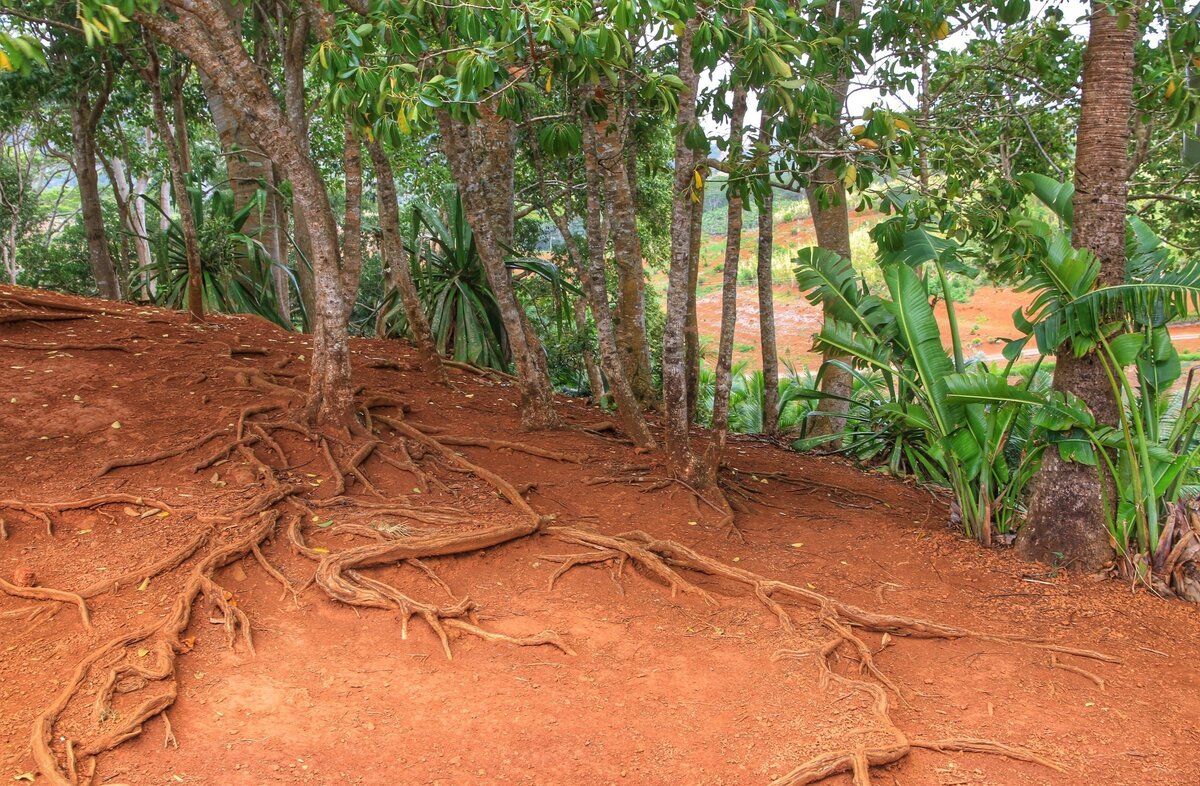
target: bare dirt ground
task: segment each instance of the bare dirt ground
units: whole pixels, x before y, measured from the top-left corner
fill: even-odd
[[[290,396],[268,386],[303,386],[309,341],[247,317],[217,317],[201,328],[172,312],[54,297],[50,309],[15,301],[31,292],[0,287],[0,500],[7,539],[0,541],[0,588],[55,588],[87,596],[88,628],[76,604],[0,594],[0,782],[70,783],[110,784],[770,784],[825,756],[837,772],[824,783],[851,784],[845,763],[861,753],[872,783],[913,786],[1189,784],[1200,780],[1200,629],[1197,609],[1108,581],[1055,573],[979,547],[945,528],[946,508],[928,493],[839,463],[808,458],[751,439],[734,438],[728,460],[749,500],[737,520],[746,544],[718,526],[719,514],[679,486],[597,482],[638,465],[637,477],[662,478],[661,467],[602,432],[520,433],[514,391],[506,382],[454,371],[454,390],[427,383],[406,347],[395,342],[354,340],[356,377],[369,395],[406,402],[405,422],[440,435],[518,441],[557,459],[499,446],[455,446],[464,457],[518,486],[543,524],[535,534],[482,549],[412,562],[395,559],[349,572],[361,587],[384,582],[423,602],[450,605],[469,595],[478,629],[519,638],[553,630],[563,645],[516,646],[446,626],[450,660],[433,627],[414,617],[403,639],[400,610],[349,606],[307,578],[346,549],[433,535],[483,532],[520,520],[518,508],[478,478],[408,440],[422,476],[371,456],[359,466],[388,503],[429,514],[454,509],[453,524],[389,514],[352,473],[340,479],[302,433],[273,431],[279,454],[262,439],[196,472],[224,444],[221,439],[151,463],[102,471],[110,462],[184,448],[216,428],[234,432],[246,408]],[[553,535],[555,526],[582,527],[607,536],[639,529],[720,562],[876,612],[983,634],[922,639],[856,625],[846,638],[834,630],[855,612],[781,597],[792,631],[742,584],[675,565],[693,590],[673,594],[649,562],[580,564],[548,587],[563,554],[601,554]],[[193,599],[181,594],[209,557],[253,532],[266,531],[261,562],[250,552],[214,569],[212,585]],[[161,639],[124,640],[176,613],[183,596],[192,615],[177,640],[171,675],[158,677]],[[104,749],[145,707],[173,691],[178,695],[131,740]],[[58,513],[12,504],[72,501],[124,493],[125,499]],[[242,516],[280,482],[296,488],[293,503]],[[1113,663],[1000,639],[1009,635],[1104,653]],[[602,413],[564,399],[567,421],[595,424]],[[295,407],[246,417],[254,430],[281,422]],[[981,739],[1012,746],[1012,756],[969,752]],[[53,755],[53,774],[32,757],[40,746]],[[340,481],[357,504],[332,501]],[[103,654],[77,679],[80,663],[93,651]],[[236,621],[241,612],[250,626],[254,651]],[[379,452],[399,444],[381,428]],[[867,655],[879,673],[860,673]]]

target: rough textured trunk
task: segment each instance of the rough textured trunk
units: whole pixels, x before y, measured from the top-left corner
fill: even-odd
[[[311,422],[337,428],[352,428],[356,425],[348,337],[347,291],[357,286],[357,279],[341,263],[337,241],[337,226],[320,173],[306,152],[307,140],[298,138],[263,78],[250,59],[220,6],[212,0],[189,0],[186,11],[178,6],[183,0],[171,0],[165,5],[180,13],[177,22],[139,12],[136,19],[161,40],[186,56],[210,78],[225,100],[235,106],[253,138],[267,155],[284,166],[292,182],[295,204],[304,211],[312,252],[311,259],[315,293],[313,350],[307,413]]]
[[[635,396],[645,409],[657,406],[657,394],[654,388],[645,317],[645,278],[640,239],[637,226],[634,188],[626,155],[630,135],[628,114],[610,96],[605,99],[608,120],[597,123],[595,147],[596,157],[601,171],[606,213],[613,250],[613,256],[618,279],[615,321],[616,338],[623,367]]]
[[[807,195],[818,246],[833,251],[846,259],[848,264],[851,257],[848,205],[846,188],[830,164],[821,164],[813,173]],[[837,435],[844,430],[853,378],[849,371],[830,362],[848,360],[844,355],[827,350],[823,353],[820,390],[829,397],[820,400],[817,408],[818,414],[810,419],[808,433],[813,436]],[[849,67],[843,63],[833,74],[831,89],[833,123],[818,130],[816,136],[822,145],[833,145],[843,132],[841,121],[851,76]],[[842,0],[838,3],[828,3],[822,11],[822,23],[831,28],[839,21],[850,27],[855,26],[861,12],[862,0]],[[828,320],[830,313],[827,305],[824,310],[824,318]],[[839,443],[835,441],[829,445],[835,448]]]
[[[605,232],[602,226],[603,209],[600,198],[603,191],[603,174],[598,158],[597,139],[606,134],[605,124],[594,121],[583,112],[583,154],[587,186],[586,192],[587,206],[585,221],[588,236],[587,253],[587,275],[584,281],[597,330],[601,364],[616,402],[621,420],[627,434],[638,447],[655,447],[655,441],[648,429],[642,414],[642,403],[634,392],[626,371],[618,344],[617,333],[608,299],[607,279],[605,265]]]
[[[696,119],[697,76],[692,56],[692,41],[700,20],[694,16],[686,21],[678,39],[678,68],[683,87],[680,93],[675,138],[675,164],[671,224],[671,253],[666,301],[666,319],[663,342],[662,373],[665,416],[665,456],[670,473],[686,481],[700,480],[701,470],[690,442],[689,395],[686,329],[688,320],[689,288],[691,281],[692,251],[693,184],[696,156],[686,145],[685,134]],[[690,291],[694,298],[694,287]]]
[[[438,112],[443,147],[462,198],[465,211],[474,234],[478,251],[498,306],[516,368],[521,397],[522,425],[528,429],[550,428],[558,424],[546,361],[540,342],[516,296],[511,276],[505,264],[505,248],[511,245],[514,228],[513,166],[515,154],[515,128],[511,122],[498,116],[490,107],[482,106],[479,120],[470,126],[454,119],[446,112]]]
[[[685,330],[687,361],[688,394],[687,401],[689,423],[696,423],[701,373],[701,357],[697,307],[697,295],[699,268],[699,257],[702,234],[702,227],[705,199],[705,184],[708,172],[704,170],[701,174],[700,186],[696,187],[691,209],[689,236],[689,252],[690,256],[688,278],[687,316]]]
[[[741,170],[743,127],[747,106],[747,91],[744,82],[737,82],[734,87],[731,107],[729,143],[727,161],[730,165],[730,178],[727,182],[727,225],[722,287],[722,317],[716,363],[712,417],[713,443],[710,453],[710,462],[719,462],[726,441],[729,424],[729,401],[732,379],[732,364],[734,335],[737,319],[737,290],[743,223],[743,200],[740,183],[735,186],[728,185]],[[712,466],[707,471],[715,476],[718,466]]]
[[[363,176],[362,171],[361,143],[355,131],[353,122],[348,115],[344,124],[344,143],[342,163],[344,182],[345,206],[341,241],[342,264],[348,277],[357,280],[360,276],[363,258],[362,209]],[[344,307],[348,317],[352,311],[356,300],[357,287],[351,287],[344,293],[345,299]]]
[[[585,372],[587,376],[592,401],[596,404],[603,406],[605,399],[605,391],[604,382],[590,345],[585,344],[582,350]],[[578,334],[584,341],[589,331],[585,298],[581,297],[575,299],[573,305],[573,314]],[[580,279],[584,274],[580,270]]]
[[[1136,21],[1122,20],[1102,2],[1093,2],[1088,43],[1084,55],[1081,111],[1076,144],[1073,246],[1091,250],[1102,263],[1098,286],[1116,284],[1125,278],[1127,183],[1135,46],[1141,32]],[[1096,570],[1112,560],[1114,553],[1105,525],[1106,513],[1101,492],[1102,480],[1093,467],[1062,461],[1055,450],[1048,450],[1034,483],[1026,521],[1015,543],[1022,557],[1049,563],[1062,563],[1076,570]],[[1100,361],[1093,353],[1078,359],[1068,350],[1059,354],[1054,376],[1054,388],[1076,394],[1086,402],[1100,424],[1117,424],[1118,406]]]
[[[107,99],[108,87],[93,105],[85,86],[79,90],[71,109],[71,120],[73,151],[73,166],[77,180],[89,262],[100,296],[107,299],[118,300],[122,297],[122,289],[114,262],[110,253],[104,222],[98,182],[95,132]]]
[[[846,189],[831,167],[822,164],[814,173],[808,191],[808,200],[818,246],[835,252],[844,258],[846,267],[850,266],[851,257],[849,219]],[[838,434],[844,430],[853,378],[848,370],[837,365],[831,365],[831,361],[847,362],[846,356],[828,349],[823,352],[820,389],[828,397],[820,399],[816,414],[809,420],[808,433],[811,437]],[[823,313],[825,320],[830,318],[829,304],[825,305]],[[833,441],[828,445],[835,448],[838,442]]]
[[[387,285],[396,291],[403,307],[413,342],[421,356],[423,369],[433,379],[441,383],[446,382],[446,376],[432,336],[431,329],[411,274],[403,243],[394,174],[391,164],[380,143],[376,141],[370,144],[369,149],[376,178],[379,216],[382,237],[381,252]]]
[[[759,326],[764,385],[763,433],[771,437],[777,436],[779,411],[778,394],[779,384],[778,369],[779,363],[777,350],[773,293],[773,203],[774,191],[769,186],[762,199],[758,219],[757,264],[757,288],[759,312]],[[764,116],[759,136],[761,146],[765,149],[769,148],[772,131],[772,119]]]
[[[305,95],[306,50],[310,27],[307,15],[301,11],[292,17],[283,46],[284,104],[289,125],[305,156],[311,157],[309,138],[309,119]],[[300,256],[296,268],[300,300],[311,324],[314,319],[317,306],[314,273],[311,263],[314,251],[304,205],[293,199],[292,212],[295,244]],[[290,179],[291,175],[285,163],[275,160],[283,169],[283,176]]]

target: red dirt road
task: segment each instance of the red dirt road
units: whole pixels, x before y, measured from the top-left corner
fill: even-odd
[[[793,635],[735,585],[693,576],[718,602],[669,593],[659,581],[629,567],[618,581],[607,567],[580,566],[546,589],[556,565],[544,557],[580,551],[545,535],[471,554],[427,560],[457,596],[469,595],[481,605],[480,625],[509,634],[560,633],[576,655],[452,635],[450,661],[429,628],[414,619],[404,641],[394,612],[346,607],[311,585],[294,600],[251,558],[234,562],[215,576],[252,623],[256,653],[229,645],[207,602],[198,600],[177,671],[179,697],[167,711],[178,746],[164,746],[165,721],[153,718],[140,736],[97,758],[96,784],[767,784],[809,757],[877,741],[881,733],[865,691],[837,681],[819,688],[814,658],[772,660],[778,649],[808,650],[824,636],[810,610],[797,605]],[[729,461],[759,493],[737,523],[750,543],[741,545],[717,527],[718,515],[677,486],[647,493],[627,484],[588,485],[621,465],[651,463],[619,443],[572,431],[529,435],[518,430],[515,389],[455,371],[455,390],[433,387],[415,373],[366,367],[370,358],[413,359],[396,342],[354,341],[356,374],[371,391],[405,400],[408,421],[458,434],[512,440],[587,457],[578,465],[503,450],[460,448],[470,459],[516,483],[537,483],[529,503],[558,521],[615,533],[640,528],[724,561],[874,610],[992,632],[1039,637],[1116,656],[1118,665],[1059,656],[1104,681],[1052,666],[1046,651],[971,638],[944,641],[861,634],[902,696],[892,696],[892,721],[912,738],[983,737],[1029,749],[1062,765],[1064,772],[990,755],[919,750],[893,765],[871,768],[874,784],[1107,786],[1193,783],[1200,779],[1200,611],[1123,587],[1020,563],[1006,550],[983,550],[945,528],[946,507],[920,490],[834,462],[811,459],[745,437],[732,440]],[[106,461],[162,451],[235,421],[240,408],[263,400],[263,392],[239,387],[230,368],[306,368],[307,340],[245,317],[217,317],[206,327],[190,327],[179,314],[114,304],[107,313],[73,321],[0,324],[0,429],[0,498],[50,502],[118,491],[162,498],[176,514],[130,516],[120,504],[62,514],[49,536],[42,521],[10,509],[2,512],[9,538],[0,542],[0,579],[31,571],[39,586],[72,589],[131,570],[208,530],[219,541],[228,529],[202,520],[261,491],[253,469],[239,458],[196,474],[191,468],[209,449],[96,477]],[[74,607],[0,596],[0,782],[36,770],[28,751],[33,722],[89,649],[165,613],[195,559],[176,570],[89,600],[94,631],[85,630]],[[414,496],[412,476],[373,460],[364,466],[385,497],[466,508],[481,524],[511,516],[511,508],[462,474],[437,470],[448,490]],[[113,719],[96,720],[86,697],[65,712],[54,733],[85,744]],[[321,496],[330,483],[329,469],[303,452],[300,438],[282,444],[298,465],[282,468]],[[441,603],[445,593],[410,566],[371,568],[371,576]],[[298,583],[313,569],[280,535],[264,547],[265,558]],[[117,343],[130,351],[30,350],[14,344]],[[310,544],[333,550],[347,547],[350,537],[325,535],[317,523],[310,528]],[[571,422],[596,422],[600,413],[565,399],[561,410]],[[836,672],[861,680],[854,653],[845,647]],[[781,472],[800,484],[754,480],[754,473]],[[128,697],[118,696],[115,713],[129,713]]]

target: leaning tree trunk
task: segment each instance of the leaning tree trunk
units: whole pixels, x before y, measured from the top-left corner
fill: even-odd
[[[184,10],[182,0],[169,0],[165,5],[178,13],[178,22],[140,12],[136,19],[162,41],[186,56],[213,81],[214,85],[245,121],[249,132],[265,153],[284,167],[292,181],[295,204],[303,209],[311,246],[315,298],[313,346],[307,412],[310,422],[346,430],[356,426],[350,359],[346,291],[357,285],[353,272],[342,267],[337,240],[337,226],[320,173],[305,150],[306,141],[296,136],[261,74],[255,67],[216,0],[188,0]]]
[[[657,406],[657,395],[654,387],[645,317],[645,277],[640,238],[638,233],[634,189],[626,153],[630,140],[629,116],[617,102],[608,96],[605,100],[608,119],[596,123],[595,145],[596,157],[601,168],[605,203],[617,277],[617,293],[615,321],[616,337],[623,367],[634,394],[645,409]]]
[[[690,442],[688,351],[685,333],[688,321],[692,258],[692,223],[696,156],[686,143],[686,132],[696,121],[697,75],[692,56],[692,41],[700,19],[693,17],[686,21],[678,39],[678,72],[683,85],[679,95],[675,139],[675,157],[671,225],[671,255],[668,279],[662,361],[662,373],[665,416],[665,457],[670,473],[686,481],[700,480],[701,469]]]
[[[839,254],[850,265],[851,253],[847,189],[831,165],[824,163],[817,167],[806,190],[818,246]],[[849,370],[831,361],[847,362],[847,356],[827,349],[823,354],[820,389],[825,396],[818,404],[817,415],[810,420],[808,434],[814,436],[839,435],[845,427],[853,378]],[[816,135],[821,145],[832,146],[842,132],[841,117],[845,105],[851,73],[848,66],[842,62],[836,70],[831,85],[833,122],[819,129]],[[863,0],[843,0],[839,4],[827,3],[822,13],[822,22],[832,29],[838,21],[851,28],[856,26]],[[824,320],[831,318],[828,303],[823,310]],[[834,440],[829,446],[835,447],[840,443]]]
[[[512,243],[514,222],[513,171],[515,128],[511,122],[498,116],[490,107],[482,106],[480,119],[471,128],[442,111],[438,114],[444,151],[452,170],[486,275],[497,303],[516,367],[521,399],[522,426],[528,429],[552,428],[558,424],[546,362],[540,342],[516,296],[511,276],[505,264],[505,248]]]
[[[747,90],[743,81],[734,85],[730,119],[730,132],[727,161],[730,165],[726,188],[727,200],[727,225],[722,288],[722,316],[716,364],[712,415],[713,443],[709,457],[709,462],[719,462],[725,446],[729,425],[729,402],[732,380],[732,367],[734,336],[737,319],[737,290],[743,223],[743,208],[742,183],[734,182],[735,177],[741,173],[743,125],[747,107]],[[710,466],[706,471],[715,476],[718,466]]]
[[[376,178],[378,207],[382,238],[381,251],[386,281],[397,293],[403,307],[411,336],[421,358],[422,368],[435,381],[444,384],[447,380],[418,291],[412,278],[403,243],[394,172],[381,143],[374,141],[368,146]]]
[[[774,223],[773,212],[774,191],[769,183],[762,198],[758,218],[757,267],[757,288],[759,311],[759,323],[764,393],[763,433],[772,438],[778,433],[779,409],[779,381],[778,370],[779,362],[777,349],[773,295],[773,272],[772,263],[774,243],[773,236]],[[759,136],[761,148],[768,149],[772,135],[772,122],[771,117],[763,116]]]
[[[1135,45],[1141,33],[1137,23],[1114,13],[1102,0],[1094,0],[1084,61],[1081,112],[1076,143],[1073,246],[1091,250],[1102,263],[1098,286],[1112,285],[1125,280],[1127,184]],[[1015,544],[1023,557],[1048,563],[1062,563],[1074,569],[1089,571],[1101,568],[1112,560],[1115,552],[1104,523],[1114,507],[1106,509],[1103,497],[1113,498],[1111,478],[1098,474],[1096,468],[1062,460],[1053,448],[1047,451],[1034,482],[1026,521]],[[1100,359],[1092,352],[1078,359],[1071,350],[1060,353],[1054,375],[1054,388],[1083,398],[1101,425],[1117,425],[1120,405],[1115,398]],[[1107,484],[1109,494],[1102,494],[1102,483]]]
[[[119,300],[123,293],[110,251],[104,222],[98,182],[95,133],[106,99],[102,97],[92,104],[85,86],[79,92],[71,108],[73,155],[73,166],[77,180],[89,262],[100,296],[107,299]]]

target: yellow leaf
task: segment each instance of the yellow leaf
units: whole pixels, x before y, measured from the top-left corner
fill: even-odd
[[[14,70],[10,59],[4,51],[0,49],[0,71],[12,71]],[[21,779],[19,775],[17,779]],[[32,780],[32,776],[28,779]]]
[[[699,171],[694,171],[693,174],[694,182],[694,186],[697,190],[703,187],[704,181]]]
[[[325,554],[330,553],[330,549],[323,547],[315,547],[310,550],[315,553]]]
[[[113,429],[120,429],[122,426],[120,422],[121,421],[114,421],[111,425],[112,430]]]
[[[136,653],[138,657],[145,657],[149,654],[149,650],[145,648],[139,648]]]
[[[868,138],[863,138],[858,141],[859,145],[869,150],[875,150],[879,148],[879,143],[872,139]]]
[[[856,125],[851,128],[850,132],[854,137],[859,137],[865,134],[866,129],[865,125]]]
[[[948,22],[943,20],[936,30],[934,32],[933,36],[934,40],[943,40],[949,35],[950,29]]]
[[[906,131],[911,131],[911,127],[909,123],[905,120],[903,118],[895,117],[893,121],[894,126],[898,129]]]
[[[1175,94],[1177,87],[1174,79],[1170,79],[1167,86],[1165,93],[1165,98],[1169,99]]]
[[[804,546],[804,542],[798,542],[790,544],[791,547],[796,548],[800,548]]]
[[[851,163],[847,168],[843,178],[843,182],[846,188],[851,188],[857,183],[857,166]]]
[[[27,781],[32,782],[35,780],[35,776],[33,772],[26,772],[18,774],[14,777],[13,781]]]
[[[551,73],[547,75],[545,83],[545,92],[550,93],[552,88],[552,80],[553,74]]]
[[[90,533],[94,530],[91,529],[86,529],[82,530],[78,530],[77,533],[78,535],[82,535]]]
[[[142,581],[137,588],[138,591],[146,591],[150,583],[150,577],[146,576]]]

